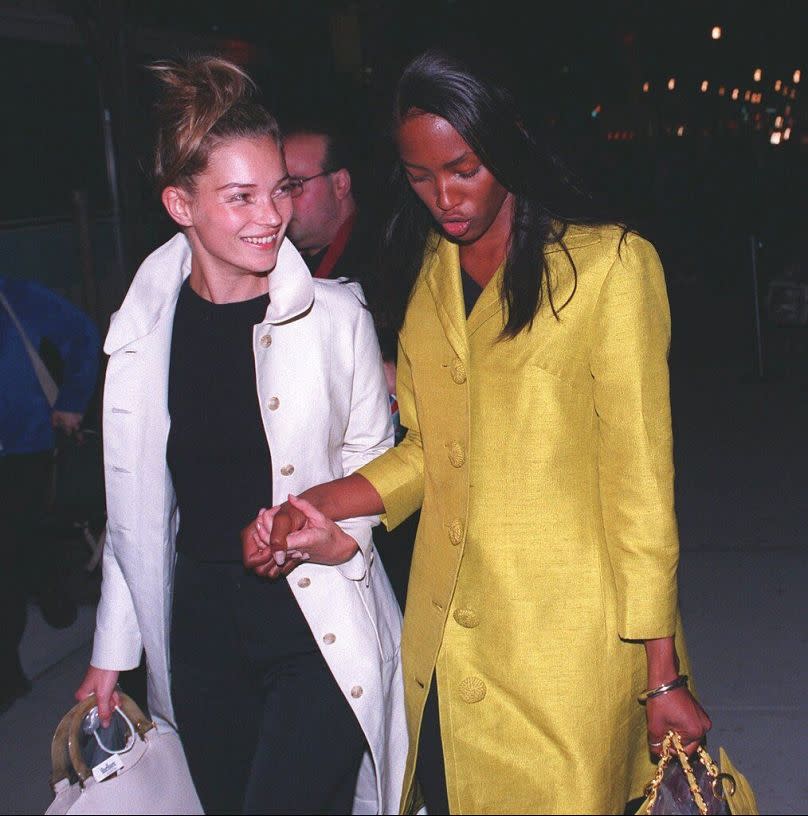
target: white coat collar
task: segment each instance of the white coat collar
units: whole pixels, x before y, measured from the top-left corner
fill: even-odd
[[[103,350],[109,355],[126,345],[151,333],[169,309],[172,315],[182,283],[191,272],[191,248],[184,234],[179,233],[146,258],[136,273],[120,309],[112,318]],[[277,264],[268,277],[269,305],[263,322],[277,324],[291,320],[307,311],[313,303],[314,287],[310,273],[304,261],[289,239],[285,238],[280,247]]]

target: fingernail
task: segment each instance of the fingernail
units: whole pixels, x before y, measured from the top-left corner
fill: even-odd
[[[282,550],[274,552],[274,558],[275,562],[278,566],[282,566],[285,562],[286,558],[286,552]]]

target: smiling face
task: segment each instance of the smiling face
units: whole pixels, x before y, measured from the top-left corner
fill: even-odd
[[[513,196],[494,176],[450,123],[439,116],[412,109],[402,120],[397,132],[397,140],[401,161],[412,189],[426,206],[446,236],[462,245],[470,245],[489,235],[492,230],[508,235],[510,228],[510,207],[506,206]]]
[[[172,218],[184,227],[192,249],[192,274],[238,288],[238,280],[246,276],[262,278],[274,268],[292,211],[292,198],[283,153],[270,136],[253,138],[236,138],[227,140],[212,149],[206,169],[195,177],[193,191],[171,186],[163,190],[163,202]]]

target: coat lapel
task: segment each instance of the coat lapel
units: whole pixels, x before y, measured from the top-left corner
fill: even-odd
[[[179,233],[152,253],[143,263],[135,276],[119,311],[113,315],[104,347],[106,353],[111,354],[124,346],[153,332],[162,319],[173,315],[182,281],[191,273],[191,248],[183,233]],[[277,264],[268,277],[269,304],[264,322],[276,324],[286,322],[300,316],[311,307],[314,296],[314,288],[309,271],[298,252],[289,240],[285,239],[280,247]]]
[[[428,262],[426,280],[434,300],[437,314],[445,335],[453,349],[460,359],[467,362],[469,357],[466,324],[465,308],[460,277],[459,255],[457,246],[442,238],[438,242],[435,250]]]

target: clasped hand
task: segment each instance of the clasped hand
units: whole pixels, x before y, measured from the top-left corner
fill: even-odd
[[[301,563],[306,562],[328,565],[337,565],[348,561],[359,550],[356,541],[306,500],[290,494],[287,502],[268,509],[260,510],[255,520],[241,531],[243,562],[246,568],[253,570],[256,574],[273,579],[285,576]]]

